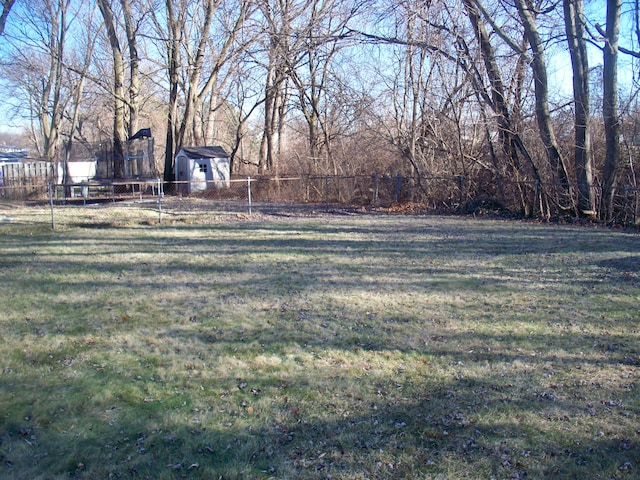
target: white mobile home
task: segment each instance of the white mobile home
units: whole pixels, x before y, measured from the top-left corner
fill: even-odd
[[[217,188],[230,186],[230,161],[229,156],[223,148],[219,146],[212,146],[208,147],[182,147],[175,156],[175,177],[179,191],[185,194],[200,192],[212,187]]]

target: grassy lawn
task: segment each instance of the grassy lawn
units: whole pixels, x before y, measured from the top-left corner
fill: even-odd
[[[287,217],[220,217],[208,222],[184,221],[180,216],[157,227],[149,211],[149,222],[64,226],[53,231],[46,225],[47,209],[11,209],[0,210],[0,275],[0,478],[25,479],[99,478],[308,479],[410,479],[637,478],[640,474],[640,235],[624,231],[444,217],[364,215],[326,215]],[[73,216],[92,215],[75,208]]]

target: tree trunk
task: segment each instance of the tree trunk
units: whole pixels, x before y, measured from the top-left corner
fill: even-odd
[[[124,92],[125,72],[124,61],[115,25],[113,12],[108,0],[98,0],[98,5],[102,14],[111,48],[113,63],[113,92],[114,109],[113,132],[113,151],[114,173],[114,178],[122,178],[125,176],[124,153],[124,146],[127,139],[125,129],[125,111]]]
[[[176,134],[178,110],[178,91],[179,73],[178,69],[180,61],[180,42],[181,38],[180,29],[180,20],[176,17],[176,13],[173,4],[173,0],[166,0],[166,16],[168,36],[167,45],[167,65],[169,84],[169,101],[167,119],[164,171],[164,182],[171,183],[175,181],[174,159],[177,148],[176,141]]]
[[[214,0],[207,0],[204,9],[204,17],[195,53],[193,54],[194,60],[189,66],[188,88],[185,100],[185,111],[180,126],[177,140],[179,145],[192,143],[194,139],[193,128],[195,119],[201,108],[201,101],[198,100],[199,95],[200,81],[204,62],[206,47],[210,32],[210,27],[215,9]]]
[[[620,149],[619,141],[620,129],[617,106],[618,99],[617,88],[617,60],[621,5],[621,0],[607,0],[607,15],[605,43],[603,56],[604,61],[603,82],[603,115],[605,132],[606,152],[603,173],[602,209],[601,216],[607,222],[611,222],[614,217],[614,204],[615,186],[617,178]]]
[[[277,174],[278,166],[278,154],[277,147],[280,143],[278,137],[281,130],[281,123],[286,119],[282,116],[286,89],[289,78],[290,69],[286,68],[291,59],[286,57],[291,54],[289,42],[292,36],[290,23],[297,13],[292,12],[293,2],[287,1],[276,2],[276,6],[270,4],[271,2],[264,1],[259,3],[259,8],[266,22],[268,41],[268,58],[265,87],[264,126],[260,147],[258,163],[258,174],[269,172]]]
[[[62,120],[63,112],[61,93],[62,85],[62,76],[67,27],[66,23],[67,5],[60,3],[55,8],[47,2],[51,22],[50,39],[51,54],[49,68],[49,75],[44,85],[41,111],[39,117],[40,126],[43,139],[43,154],[46,159],[53,162],[57,161],[57,152],[60,140],[60,125]]]
[[[213,126],[210,121],[214,118],[218,107],[216,100],[220,89],[219,78],[224,65],[236,58],[234,49],[237,45],[237,41],[251,6],[251,0],[241,0],[232,28],[225,32],[223,44],[210,55],[210,73],[194,100],[193,107],[194,112],[192,126],[193,139],[196,145],[207,145],[209,140],[215,140],[211,135]],[[221,3],[217,2],[210,7],[212,13]],[[203,112],[207,97],[209,99],[207,111]],[[235,68],[230,68],[227,75],[231,75]],[[204,39],[210,38],[208,33]],[[242,45],[239,50],[245,49]],[[225,77],[221,82],[224,83]]]
[[[119,0],[122,7],[129,54],[129,90],[128,105],[129,109],[128,120],[128,139],[138,131],[138,127],[140,83],[139,72],[140,59],[138,53],[136,33],[131,12],[131,0]]]
[[[565,26],[572,64],[573,76],[573,86],[575,111],[574,124],[575,148],[575,166],[578,189],[578,209],[580,214],[590,216],[595,215],[595,206],[593,186],[590,131],[589,92],[589,70],[583,21],[584,17],[583,0],[564,0]]]
[[[532,67],[534,78],[535,102],[535,112],[541,139],[545,148],[548,161],[556,178],[560,183],[558,191],[560,199],[567,199],[568,190],[568,175],[564,160],[560,152],[550,115],[548,97],[548,82],[545,55],[541,39],[538,33],[533,13],[534,9],[533,5],[527,0],[516,0],[518,11],[533,55],[532,62]]]
[[[258,173],[262,174],[276,170],[276,155],[277,135],[279,130],[278,126],[280,106],[282,102],[282,93],[283,85],[286,81],[278,65],[279,61],[275,46],[274,49],[270,54],[265,93],[265,111],[263,137],[261,141]]]

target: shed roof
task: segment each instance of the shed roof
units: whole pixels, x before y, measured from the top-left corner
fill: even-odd
[[[202,147],[182,147],[181,150],[187,157],[191,159],[210,158],[228,158],[229,156],[225,150],[220,146],[206,146]]]

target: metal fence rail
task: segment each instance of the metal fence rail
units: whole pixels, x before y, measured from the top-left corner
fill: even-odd
[[[159,179],[149,179],[145,180],[136,180],[112,182],[92,182],[59,184],[49,183],[49,189],[48,198],[50,202],[56,203],[81,202],[85,204],[89,202],[126,200],[137,199],[141,201],[146,198],[150,197],[154,198],[163,195],[163,182]]]

